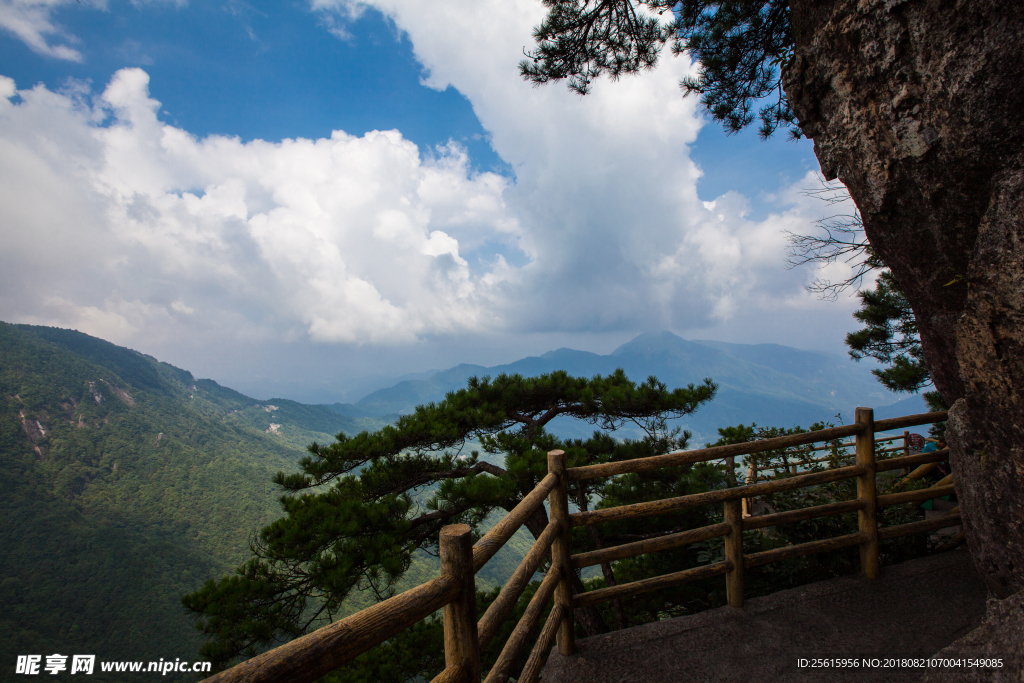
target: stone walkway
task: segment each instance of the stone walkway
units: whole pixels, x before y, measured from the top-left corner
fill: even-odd
[[[929,657],[978,626],[985,613],[986,591],[965,548],[884,568],[877,582],[849,576],[748,600],[742,609],[726,607],[581,640],[573,657],[561,657],[554,648],[542,675],[545,683],[617,683],[775,681],[915,681],[925,670],[899,669],[814,669],[798,667],[798,659]]]

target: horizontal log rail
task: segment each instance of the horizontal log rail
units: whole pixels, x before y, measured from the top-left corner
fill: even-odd
[[[940,451],[933,451],[904,456],[896,456],[884,458],[877,460],[877,471],[885,471],[904,468],[917,463],[936,463],[948,458],[948,448]],[[805,464],[815,464],[832,461],[830,457],[812,459],[808,461],[795,461],[787,464],[783,463],[768,465],[765,469],[778,471],[801,466]],[[904,451],[903,446],[889,449],[876,450],[876,455]],[[838,456],[840,460],[851,460],[855,458],[855,453],[845,453]],[[934,457],[939,453],[942,457]]]
[[[831,461],[834,456],[828,456],[807,460],[800,459],[795,461],[767,465],[765,468],[776,472],[790,470],[793,474],[797,474],[797,468],[805,465],[822,463]],[[848,449],[853,447],[856,442],[845,442],[834,446],[825,445],[814,448],[786,451],[783,455],[792,458],[799,458],[816,452],[833,448],[838,449]],[[875,439],[876,455],[883,456],[888,453],[907,452],[909,447],[905,444],[889,448],[878,449],[876,445],[897,440],[906,440],[904,435],[884,439]],[[849,451],[837,454],[840,460],[847,460],[855,458],[855,453]],[[879,471],[883,470],[880,463],[892,460],[893,456],[878,459]],[[896,469],[904,465],[894,465],[883,469]]]
[[[829,450],[832,446],[826,446],[816,449],[806,450],[786,451],[784,455],[791,456],[796,456],[822,450]],[[876,454],[882,454],[903,451],[904,446],[896,446],[896,447],[881,449],[876,449]],[[816,458],[809,461],[811,463],[829,462],[832,456],[828,456],[820,458]],[[845,443],[835,448],[845,450],[853,447],[853,442]],[[853,452],[838,453],[838,457],[845,458],[854,456]],[[801,464],[799,461],[794,464]]]
[[[863,426],[855,424],[760,440],[687,451],[680,451],[657,456],[567,469],[569,482],[622,474],[642,472],[715,460],[732,456],[744,455],[773,450],[781,450],[792,447],[853,436],[863,431]],[[875,421],[874,426],[875,433],[946,421],[947,410]]]
[[[610,587],[593,590],[578,595],[574,598],[573,606],[577,608],[589,606],[617,598],[631,597],[643,593],[724,574],[732,569],[732,563],[725,561],[688,569],[677,572]]]
[[[897,430],[915,426],[919,426],[941,422],[946,422],[948,415],[948,411],[938,411],[928,413],[905,416],[874,421],[874,432],[878,433]]]
[[[479,640],[481,649],[486,648],[515,605],[538,568],[546,553],[561,530],[561,525],[556,522],[550,522],[509,579],[505,582],[497,597],[488,608],[478,623]]]
[[[728,535],[731,527],[727,522],[703,527],[634,542],[571,556],[572,566],[576,568],[581,568],[658,551],[684,546],[718,537]]]
[[[797,468],[806,465],[818,464],[826,462],[831,462],[832,456],[813,459],[807,461],[794,459],[792,462],[771,464],[766,465],[763,470],[773,470],[776,474],[772,476],[758,477],[768,481],[780,476],[780,472],[790,471],[794,475],[798,473]],[[838,454],[838,462],[853,460],[855,459],[855,453],[851,453]],[[903,451],[903,446],[890,449],[885,449],[876,451],[876,455],[894,452]],[[893,458],[889,457],[882,460],[878,460],[879,463]],[[794,455],[801,452],[788,452],[788,455]]]
[[[858,545],[868,540],[868,535],[862,532],[842,536],[823,539],[751,554],[744,557],[744,567],[749,568],[765,564],[833,550],[854,545]]]
[[[940,462],[948,458],[948,449],[891,458],[878,461],[876,468],[878,472],[912,467],[916,465],[936,463]]]
[[[673,498],[569,514],[573,527],[589,525],[610,521],[663,514],[705,505],[780,492],[843,480],[863,474],[865,469],[858,465],[851,466],[778,479],[762,483],[716,490]]]
[[[840,449],[853,447],[855,443],[854,440],[837,444],[829,444],[808,448],[799,448],[787,453],[796,454],[807,454],[829,449],[834,448]],[[897,436],[883,439],[876,439],[874,444],[888,443],[897,440],[904,440],[904,435]],[[899,446],[889,450],[902,450],[903,446]]]
[[[855,424],[761,440],[688,451],[680,451],[662,455],[567,469],[569,482],[622,474],[642,472],[715,460],[731,456],[744,455],[772,450],[779,450],[794,446],[853,435],[864,430],[861,426]]]
[[[962,524],[962,516],[958,513],[951,513],[935,519],[919,521],[905,524],[888,527],[879,529],[879,538],[884,540],[913,534],[934,532],[947,527],[958,526]]]
[[[944,496],[950,495],[955,493],[953,485],[945,485],[943,486],[935,486],[930,488],[884,495],[878,497],[878,507],[884,507],[905,503],[921,502]]]
[[[567,470],[570,481],[622,473],[649,471],[651,461],[669,467],[755,453],[837,438],[837,429],[858,437],[840,447],[855,447],[856,465],[772,479],[768,481],[661,500],[570,514],[572,526],[590,525],[608,521],[663,514],[708,504],[723,503],[729,520],[729,505],[741,499],[854,478],[858,478],[858,498],[796,510],[744,518],[733,528],[745,531],[829,516],[858,512],[860,530],[856,533],[804,543],[743,556],[741,543],[728,540],[735,533],[729,522],[708,526],[572,556],[572,567],[579,568],[680,546],[717,537],[725,537],[727,546],[733,548],[731,559],[654,578],[590,591],[574,597],[574,607],[588,606],[718,574],[726,574],[730,605],[742,606],[743,569],[852,546],[860,546],[863,571],[871,578],[877,576],[878,541],[908,534],[932,531],[958,524],[959,514],[949,514],[940,519],[878,529],[875,510],[885,506],[928,499],[954,492],[951,486],[936,486],[932,489],[879,496],[875,491],[876,473],[944,460],[948,451],[878,458],[885,453],[906,452],[906,434],[877,440],[874,433],[946,420],[946,411],[874,421],[870,409],[858,409],[857,423],[840,428],[648,458],[643,462],[615,463]],[[876,444],[904,440],[904,446],[878,450]]]
[[[872,421],[870,409],[859,409],[855,424],[743,443],[568,469],[561,450],[548,453],[548,473],[531,492],[471,548],[468,527],[444,527],[441,576],[205,679],[207,683],[306,683],[318,679],[440,609],[444,609],[446,666],[433,683],[464,683],[478,680],[479,653],[493,638],[550,551],[551,566],[487,676],[486,683],[504,683],[554,597],[553,606],[518,681],[535,683],[556,639],[564,656],[573,653],[573,609],[725,574],[732,604],[741,606],[744,568],[859,544],[863,568],[869,576],[872,553],[877,566],[877,541],[960,525],[962,520],[958,510],[936,519],[877,529],[874,518],[876,508],[928,499],[953,493],[952,485],[937,485],[929,489],[877,496],[873,485],[875,473],[945,460],[948,450],[874,460],[876,444],[904,439],[904,446],[878,450],[878,454],[906,450],[906,435],[875,440],[877,433],[947,420],[946,411]],[[855,447],[858,464],[663,500],[569,514],[566,508],[566,482],[674,467],[840,439],[851,436],[857,439],[840,447]],[[718,537],[725,537],[730,559],[660,576],[572,595],[567,578],[574,569],[686,545]],[[663,514],[719,502],[726,506],[726,522],[571,556],[568,550],[568,528],[607,521]],[[471,621],[476,595],[473,577],[543,505],[547,496],[551,505],[552,519],[478,623]],[[854,512],[860,516],[859,532],[743,556],[741,539],[742,531]],[[857,477],[858,499],[740,520],[739,500]],[[800,450],[805,454],[822,448]]]
[[[809,519],[832,516],[859,511],[864,508],[864,502],[859,500],[851,500],[777,513],[748,517],[743,520],[743,530],[750,530],[769,527],[802,521]]]
[[[275,683],[281,681],[292,683],[304,683],[311,682],[342,666],[367,650],[390,638],[451,602],[458,596],[460,587],[454,577],[442,576],[340,620],[205,679],[205,683]]]

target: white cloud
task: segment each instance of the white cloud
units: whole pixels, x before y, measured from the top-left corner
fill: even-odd
[[[160,104],[148,96],[148,74],[136,68],[118,72],[93,107],[42,87],[20,92],[22,103],[0,102],[0,174],[7,226],[2,235],[4,271],[12,286],[5,289],[4,314],[114,331],[119,339],[164,317],[201,316],[210,325],[245,318],[243,329],[267,327],[279,333],[299,324],[316,340],[358,342],[403,342],[421,335],[485,328],[495,323],[488,307],[496,282],[489,270],[474,269],[460,254],[460,243],[446,228],[476,240],[514,238],[518,229],[503,205],[504,178],[469,172],[466,156],[452,147],[427,160],[398,131],[370,132],[358,138],[336,130],[330,139],[244,142],[215,136],[199,140],[156,119]],[[123,311],[112,309],[114,301],[136,301],[140,304]],[[9,98],[14,86],[7,78],[0,87]],[[116,326],[100,313],[121,316]],[[108,113],[106,126],[94,121]]]
[[[82,61],[81,52],[64,44],[55,44],[46,37],[50,36],[68,42],[77,42],[76,38],[68,34],[58,25],[54,24],[51,17],[52,13],[58,6],[72,4],[72,0],[0,0],[0,27],[14,34],[34,51],[53,58],[78,62]]]
[[[83,62],[83,56],[80,51],[64,43],[74,44],[80,42],[78,38],[68,33],[58,24],[53,22],[53,14],[60,6],[107,10],[107,0],[0,0],[0,27],[12,33],[34,51],[48,57],[76,62]],[[131,0],[132,4],[137,6],[166,3],[181,7],[187,6],[187,0]],[[129,40],[127,46],[129,52],[135,53],[138,49],[138,44]],[[147,56],[135,54],[134,59],[146,63],[150,61]]]
[[[518,77],[517,63],[533,44],[530,30],[542,20],[545,9],[537,0],[440,0],[428,4],[391,0],[312,0],[313,10],[342,20],[358,8],[371,7],[384,13],[409,39],[424,70],[424,83],[435,88],[455,87],[468,98],[497,151],[514,169],[517,182],[504,195],[521,224],[521,246],[535,260],[515,275],[518,297],[509,303],[508,318],[517,329],[535,331],[698,327],[769,306],[785,308],[805,283],[805,272],[786,273],[784,229],[806,232],[823,207],[801,197],[796,188],[786,188],[776,197],[777,213],[757,222],[746,219],[746,199],[729,192],[708,208],[697,198],[696,185],[701,173],[689,159],[689,149],[702,125],[695,98],[683,99],[677,83],[694,69],[687,59],[664,55],[655,71],[613,82],[602,79],[585,99],[556,84],[535,88]]]
[[[581,99],[557,84],[537,89],[519,79],[516,65],[544,8],[534,0],[437,0],[429,4],[381,0],[363,4],[314,0],[326,24],[344,34],[348,21],[369,7],[381,10],[410,40],[430,88],[455,87],[468,98],[497,151],[514,170],[515,178],[473,173],[464,151],[453,143],[425,155],[398,131],[334,132],[330,138],[247,142],[219,135],[201,139],[157,119],[161,105],[148,94],[148,75],[140,69],[122,69],[93,101],[80,89],[54,92],[38,85],[13,104],[14,82],[0,79],[0,199],[7,228],[0,235],[0,318],[70,325],[125,343],[139,334],[189,335],[210,341],[259,339],[388,344],[479,335],[537,335],[667,328],[684,330],[762,321],[768,326],[822,306],[801,289],[814,275],[784,270],[786,229],[805,233],[824,208],[792,187],[777,192],[777,211],[761,221],[749,219],[746,198],[733,192],[703,203],[695,191],[700,172],[688,155],[702,124],[694,101],[681,98],[677,82],[692,69],[685,59],[666,57],[656,70],[638,77],[598,83],[593,94]]]

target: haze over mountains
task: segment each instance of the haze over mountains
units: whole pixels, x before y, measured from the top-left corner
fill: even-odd
[[[0,578],[0,653],[6,662],[25,653],[88,652],[105,659],[195,658],[199,642],[179,599],[208,580],[230,573],[247,555],[250,535],[281,514],[272,477],[278,470],[293,471],[310,441],[330,442],[335,434],[377,429],[398,415],[464,386],[469,376],[508,373],[535,375],[559,369],[577,375],[606,374],[621,366],[635,382],[654,374],[673,387],[712,377],[720,386],[718,397],[681,424],[695,432],[694,447],[716,438],[716,428],[754,421],[765,426],[806,426],[861,405],[875,407],[878,416],[925,412],[917,397],[883,408],[897,397],[880,387],[867,367],[841,357],[772,345],[746,345],[687,341],[667,332],[642,335],[607,355],[562,349],[493,368],[465,364],[400,382],[370,394],[355,404],[309,405],[285,399],[257,400],[132,350],[72,330],[0,323]],[[528,545],[515,539],[478,575],[484,586],[502,584]],[[436,558],[416,557],[402,584],[410,587],[436,574]],[[592,425],[552,422],[553,431],[564,436],[587,436]]]
[[[906,397],[887,391],[870,372],[872,365],[852,361],[849,357],[770,344],[750,345],[711,341],[688,341],[668,331],[644,333],[606,355],[563,348],[495,367],[463,364],[416,379],[408,379],[370,394],[354,404],[333,404],[332,409],[352,417],[378,417],[411,412],[416,405],[442,400],[447,392],[463,388],[468,377],[517,373],[529,377],[561,369],[578,376],[605,375],[620,367],[637,383],[652,374],[672,388],[712,378],[720,387],[715,399],[678,424],[694,433],[696,439],[715,440],[718,427],[753,422],[763,426],[805,426],[824,420],[851,420],[855,406],[875,407],[877,417],[927,411],[920,396]],[[592,427],[564,420],[551,423],[554,432],[567,436],[587,436]]]

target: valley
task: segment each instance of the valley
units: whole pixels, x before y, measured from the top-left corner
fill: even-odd
[[[438,400],[474,375],[539,374],[559,368],[586,377],[623,367],[635,380],[654,374],[673,387],[711,377],[720,384],[718,397],[680,426],[694,431],[693,447],[716,438],[716,427],[749,422],[790,426],[828,419],[857,405],[874,405],[880,418],[894,397],[880,388],[868,371],[844,358],[770,345],[754,346],[687,341],[669,333],[644,334],[608,355],[562,349],[494,368],[462,365],[375,391],[355,404],[310,405],[279,398],[257,400],[141,353],[70,330],[1,323],[0,328],[0,476],[5,493],[0,502],[0,630],[9,635],[0,646],[9,660],[22,653],[93,653],[104,659],[195,658],[200,641],[179,599],[208,580],[228,574],[247,557],[251,535],[280,515],[274,473],[294,471],[309,442],[329,443],[336,434],[375,430],[421,403]],[[504,582],[530,541],[525,537],[515,539],[479,576],[481,588]],[[420,584],[437,572],[437,558],[419,554],[400,585]],[[594,426],[559,420],[552,431],[564,436],[588,436]],[[362,594],[348,600],[345,613],[368,606],[372,597]],[[903,402],[895,411],[915,412]]]

